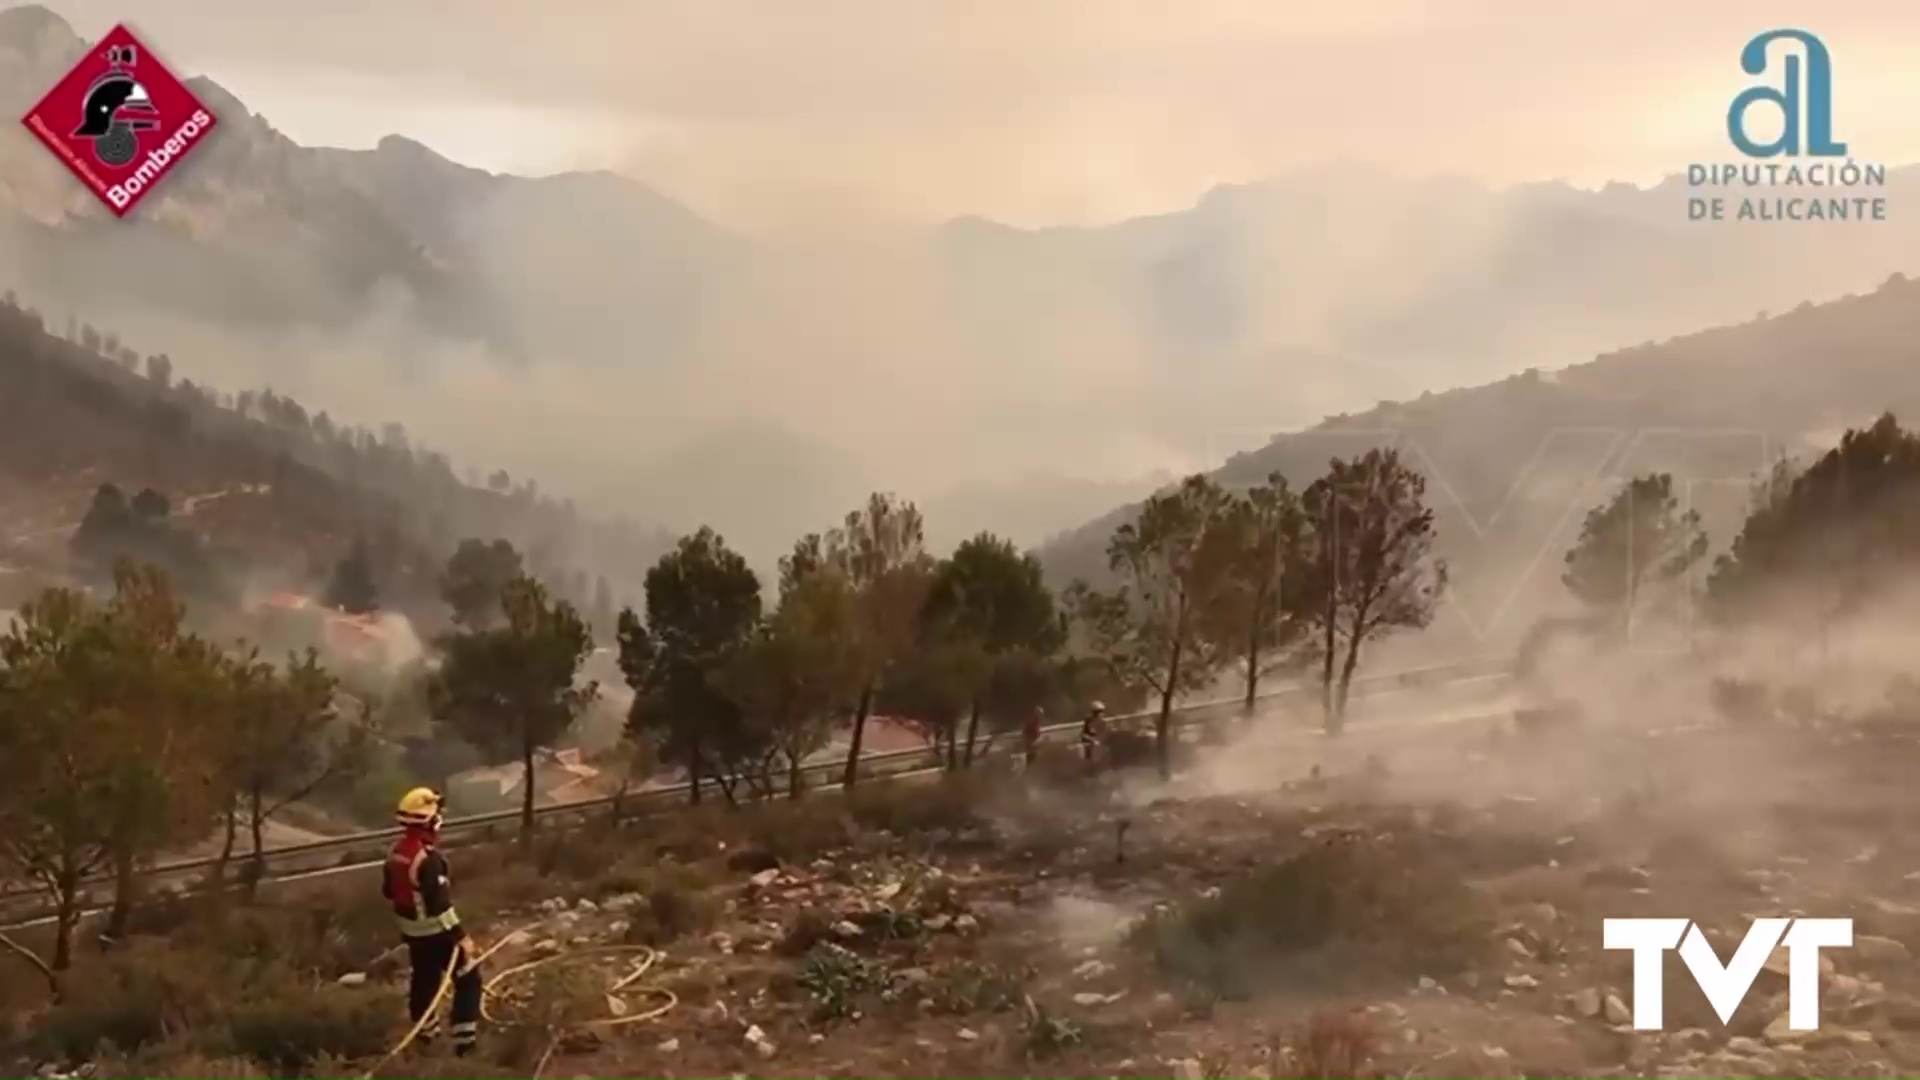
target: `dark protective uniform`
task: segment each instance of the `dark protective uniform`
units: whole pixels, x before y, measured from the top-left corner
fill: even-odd
[[[1104,715],[1099,712],[1091,712],[1083,721],[1079,735],[1079,739],[1085,760],[1088,765],[1094,765],[1099,744],[1106,734],[1106,726]]]
[[[454,967],[450,1027],[455,1054],[468,1054],[477,1042],[483,987],[481,973],[472,961],[472,947],[452,903],[447,862],[435,846],[430,831],[410,828],[395,844],[385,864],[382,892],[393,908],[412,963],[409,997],[409,1018],[417,1023],[428,1011],[450,965]],[[415,1041],[429,1044],[437,1033],[438,1017],[424,1027]]]

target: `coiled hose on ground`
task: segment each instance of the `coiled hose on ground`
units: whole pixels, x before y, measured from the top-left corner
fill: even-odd
[[[614,945],[565,950],[512,966],[488,979],[482,991],[482,1016],[490,1023],[498,1022],[487,1006],[490,1001],[504,996],[499,989],[508,980],[552,964],[610,955],[640,954],[630,971],[611,986],[607,993],[615,1000],[643,977],[659,959],[659,951],[645,945]],[[399,1042],[368,1070],[361,1080],[372,1080],[376,1073],[414,1043],[416,1039],[438,1013],[449,992],[457,972],[463,968],[458,962],[448,964],[430,1006]],[[658,987],[644,987],[641,991],[664,999],[661,1004],[641,1012],[611,1016],[579,1025],[591,1029],[618,1027],[656,1019],[676,1007],[678,999],[672,991]],[[507,944],[524,941],[537,922],[505,936],[470,961],[469,967],[478,967]],[[556,1033],[532,1074],[533,1080],[538,1080],[563,1033]]]

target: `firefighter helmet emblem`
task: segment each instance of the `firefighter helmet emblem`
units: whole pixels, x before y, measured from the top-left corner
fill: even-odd
[[[82,121],[72,135],[91,140],[95,157],[103,165],[118,168],[132,161],[138,152],[138,139],[134,132],[157,128],[161,119],[145,87],[140,84],[131,71],[138,61],[138,50],[132,45],[109,47],[106,57],[111,69],[95,79],[84,96]]]

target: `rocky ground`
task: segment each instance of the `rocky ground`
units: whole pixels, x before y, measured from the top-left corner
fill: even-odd
[[[1374,755],[1370,770],[1328,766],[1325,779],[1235,794],[1154,785],[1118,791],[1044,787],[1009,778],[894,792],[882,799],[704,815],[701,827],[641,823],[556,838],[537,851],[459,869],[468,917],[485,943],[520,930],[488,963],[491,974],[543,957],[560,958],[503,984],[484,1062],[458,1064],[406,1054],[381,1075],[712,1076],[1894,1076],[1920,1069],[1920,889],[1902,799],[1920,752],[1897,733],[1709,728],[1654,738],[1581,736],[1422,748],[1421,762]],[[341,1075],[368,1067],[396,1037],[400,971],[371,929],[299,968],[326,1004],[293,1011],[348,1017],[318,1033],[262,1034],[244,1024],[169,1066],[152,1055],[184,1052],[177,1031],[118,1021],[100,1031],[119,1051],[48,1057],[46,1033],[72,1027],[72,1003],[21,1024],[33,1069],[136,1067],[139,1075]],[[1667,959],[1667,1033],[1630,1029],[1631,959],[1600,948],[1602,919],[1642,914],[1696,919],[1725,959],[1758,915],[1853,917],[1856,945],[1825,953],[1822,1031],[1798,1033],[1785,1027],[1786,954],[1779,950],[1730,1024],[1722,1025],[1676,957]],[[661,958],[633,985],[613,990],[645,952],[657,944]]]

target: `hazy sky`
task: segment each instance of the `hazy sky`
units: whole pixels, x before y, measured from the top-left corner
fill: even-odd
[[[1535,0],[1360,0],[1331,6],[1272,0],[565,0],[470,0],[456,9],[423,0],[344,0],[297,7],[247,0],[58,0],[52,5],[89,35],[129,15],[175,65],[213,74],[300,143],[364,146],[395,130],[483,168],[532,172],[615,165],[715,216],[743,222],[772,204],[854,199],[862,208],[927,218],[974,213],[1030,224],[1108,219],[1186,205],[1213,184],[1260,178],[1304,163],[1364,159],[1421,172],[1457,171],[1499,182],[1544,178],[1649,180],[1695,159],[1727,159],[1722,123],[1728,98],[1745,85],[1736,54],[1751,32],[1796,24],[1823,34],[1836,59],[1836,126],[1862,159],[1920,159],[1920,131],[1909,119],[1920,85],[1920,6],[1905,0],[1622,0],[1577,4]]]

